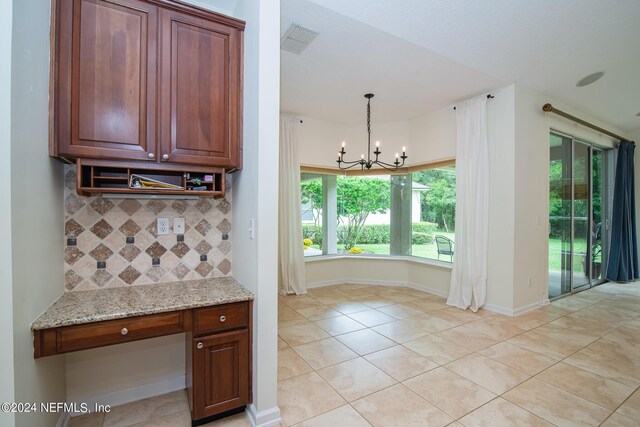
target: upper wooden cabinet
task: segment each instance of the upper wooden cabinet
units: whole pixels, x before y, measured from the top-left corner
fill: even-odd
[[[235,167],[240,159],[236,143],[240,138],[240,91],[242,39],[240,32],[234,28],[173,10],[162,10],[160,14],[161,30],[161,140],[162,154],[177,162],[208,165],[213,164],[224,167]]]
[[[140,161],[222,167],[229,171],[241,168],[243,22],[173,0],[56,0],[55,5],[52,73],[53,127],[50,155],[60,157]]]

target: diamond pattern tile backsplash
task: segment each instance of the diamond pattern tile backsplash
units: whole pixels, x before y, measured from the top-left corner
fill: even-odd
[[[77,195],[75,187],[75,166],[65,166],[64,207],[65,211],[64,240],[65,285],[68,291],[84,290],[226,276],[232,274],[232,249],[230,240],[222,240],[223,234],[231,234],[231,192],[229,186],[224,199],[173,200],[169,199],[110,199],[99,197],[84,197]],[[176,216],[185,218],[185,233],[182,242],[173,232],[173,220]],[[169,218],[170,234],[157,236],[157,217]],[[98,262],[106,263],[105,268],[98,268]],[[152,263],[154,259],[161,261],[157,266]],[[127,238],[133,237],[133,243],[127,243]]]

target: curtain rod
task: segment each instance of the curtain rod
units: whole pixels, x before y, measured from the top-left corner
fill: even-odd
[[[584,126],[592,129],[616,139],[634,144],[635,146],[635,142],[609,131],[598,126],[555,108],[549,103],[543,104],[542,110],[545,112],[550,112],[558,115],[573,121]]]
[[[489,94],[488,93],[486,97],[487,99],[491,99],[496,98],[493,95]],[[456,110],[456,108],[454,105],[453,110]]]

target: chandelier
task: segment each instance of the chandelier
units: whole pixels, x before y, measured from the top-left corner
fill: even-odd
[[[362,170],[372,168],[372,166],[377,165],[389,171],[395,171],[404,165],[407,157],[405,147],[402,147],[402,155],[396,152],[395,160],[392,164],[383,162],[379,160],[380,150],[380,142],[376,141],[375,151],[371,152],[371,113],[370,104],[371,100],[374,96],[374,94],[369,93],[364,95],[367,100],[367,122],[368,142],[367,159],[363,153],[359,160],[351,161],[344,161],[344,155],[346,154],[345,147],[346,144],[343,140],[341,149],[338,153],[337,164],[338,162],[339,169],[344,170],[352,168],[359,165]],[[373,160],[371,154],[375,154],[375,158]]]

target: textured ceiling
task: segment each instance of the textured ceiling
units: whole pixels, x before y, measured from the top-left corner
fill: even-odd
[[[300,57],[282,56],[282,89],[283,109],[329,118],[331,104],[339,110],[365,89],[384,93],[398,114],[389,114],[389,119],[408,117],[501,83],[520,82],[540,92],[588,113],[625,131],[640,128],[640,63],[640,1],[636,0],[352,0],[311,0],[314,5],[305,0],[282,0],[282,25],[287,27],[292,19],[321,32],[316,42]],[[576,89],[576,81],[596,71],[606,71],[604,78],[590,86]]]
[[[366,101],[363,95],[372,91],[375,95],[372,101],[372,119],[379,121],[393,121],[409,119],[446,106],[475,94],[480,94],[497,87],[504,86],[507,82],[478,71],[390,34],[305,0],[281,0],[281,35],[287,30],[292,22],[321,33],[300,56],[281,50],[281,111],[348,124],[364,123],[365,117]]]

